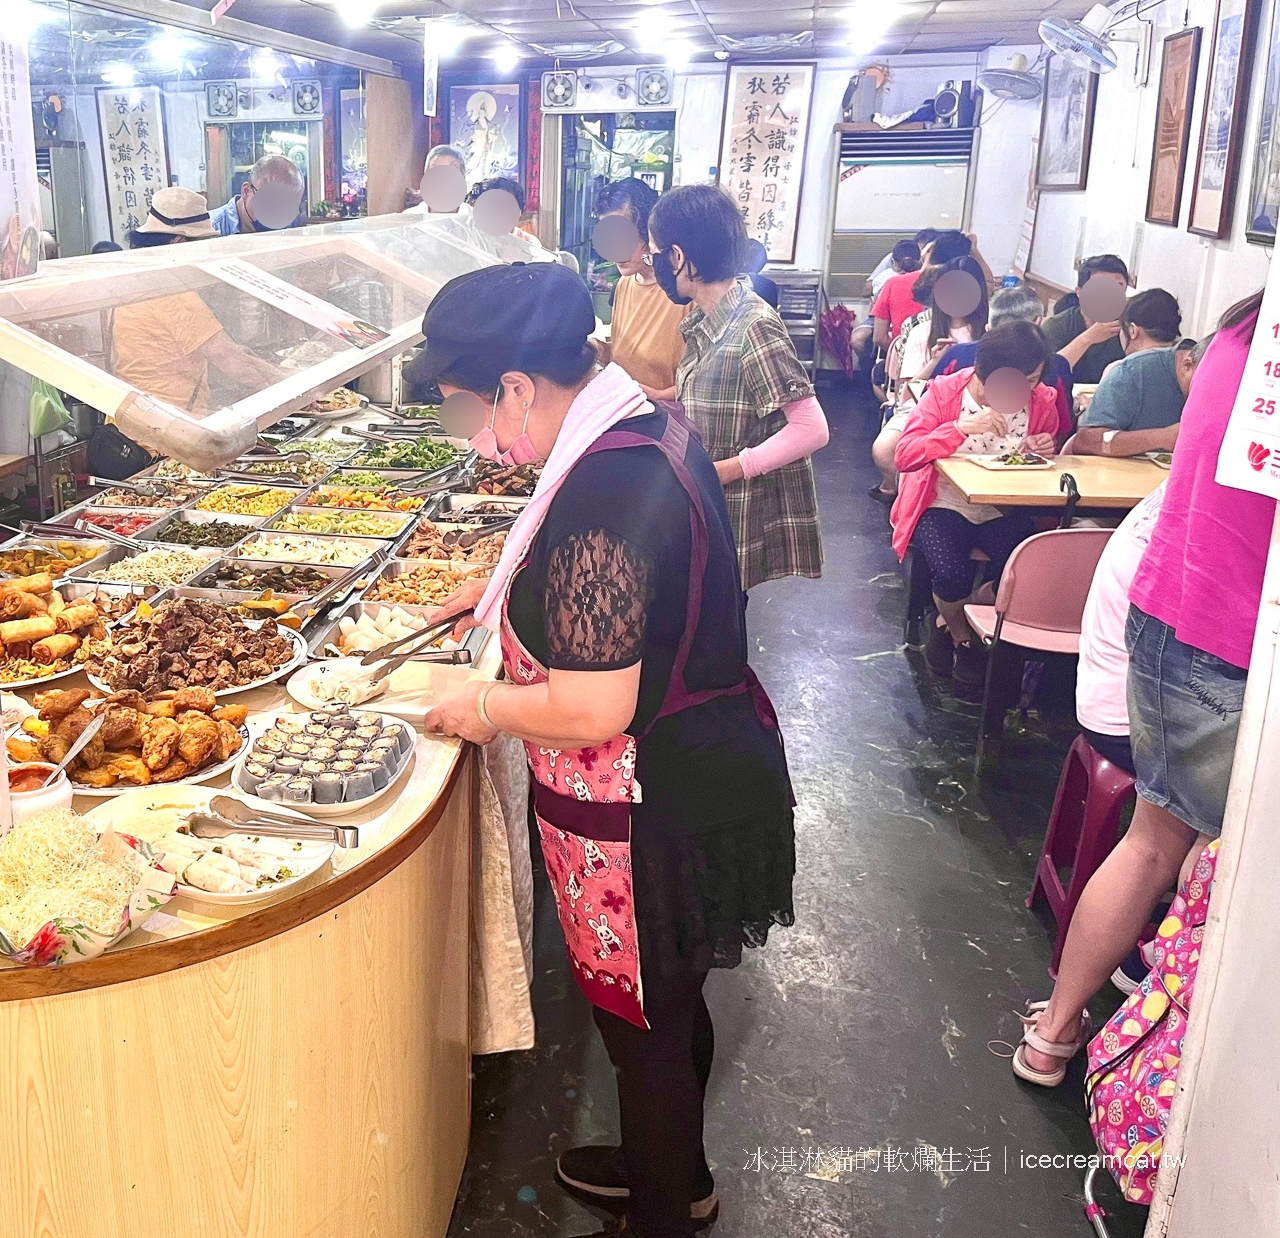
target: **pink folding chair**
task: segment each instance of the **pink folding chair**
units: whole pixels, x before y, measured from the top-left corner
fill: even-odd
[[[994,607],[966,605],[966,621],[990,651],[986,674],[983,707],[980,717],[975,773],[981,773],[995,662],[1002,643],[1044,653],[1077,655],[1083,610],[1096,567],[1113,530],[1087,527],[1058,529],[1034,535],[1015,548],[1005,567]]]

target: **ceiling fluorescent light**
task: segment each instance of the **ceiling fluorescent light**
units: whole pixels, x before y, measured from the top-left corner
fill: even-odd
[[[348,27],[357,28],[368,24],[375,15],[378,5],[378,0],[334,0],[335,9],[342,20]]]
[[[110,85],[118,87],[127,87],[135,84],[137,76],[136,72],[128,65],[121,63],[112,63],[104,66],[101,74],[102,80]]]
[[[510,43],[501,45],[489,52],[489,58],[499,73],[506,74],[514,72],[522,61],[523,55],[517,47]]]
[[[665,58],[670,65],[677,68],[683,67],[691,61],[694,51],[692,44],[686,39],[675,39],[668,41],[665,50]]]
[[[478,28],[467,23],[447,20],[428,20],[425,24],[425,37],[430,40],[439,58],[443,60],[447,59],[456,53],[462,44],[478,32]]]
[[[167,32],[152,39],[148,45],[148,51],[151,58],[157,65],[180,70],[188,53],[194,49],[195,44],[171,32]]]

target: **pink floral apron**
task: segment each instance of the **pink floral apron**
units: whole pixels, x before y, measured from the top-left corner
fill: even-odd
[[[535,782],[534,803],[545,861],[576,981],[588,999],[594,1004],[646,1030],[640,955],[634,904],[630,840],[631,804],[641,802],[641,788],[635,778],[638,737],[623,733],[596,747],[569,752],[525,743]],[[684,461],[692,427],[678,404],[659,405],[669,416],[662,440],[615,428],[605,432],[584,454],[621,448],[659,446],[690,498],[691,564],[686,622],[674,661],[668,689],[654,721],[720,696],[751,692],[762,723],[777,730],[776,715],[761,685],[749,668],[741,685],[689,693],[683,677],[700,616],[703,578],[709,550],[706,521],[699,490]],[[505,672],[513,684],[534,685],[547,682],[548,672],[522,645],[508,620],[509,584],[499,627]]]

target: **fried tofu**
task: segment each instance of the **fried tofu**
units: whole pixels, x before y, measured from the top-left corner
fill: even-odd
[[[153,719],[145,729],[143,738],[142,755],[145,762],[152,771],[157,771],[168,766],[176,753],[181,733],[177,723],[170,718]]]
[[[33,702],[39,713],[41,718],[52,721],[60,719],[78,709],[91,697],[92,693],[87,689],[55,689],[34,695]]]
[[[123,755],[115,758],[103,767],[103,771],[120,779],[140,786],[150,784],[152,780],[152,772],[143,759],[132,755]]]
[[[12,761],[19,763],[38,761],[42,760],[39,742],[14,736],[5,741],[8,754]]]
[[[213,711],[217,704],[215,694],[211,688],[200,686],[182,688],[178,690],[173,700],[176,715],[192,710],[207,714]]]
[[[243,742],[239,729],[227,721],[217,721],[219,739],[215,751],[215,760],[220,763],[229,760],[239,752]]]
[[[167,783],[179,780],[194,772],[192,767],[180,757],[174,757],[167,765],[153,773],[152,778],[153,783]]]
[[[242,704],[227,704],[214,709],[212,715],[214,719],[220,722],[227,722],[236,727],[242,725],[247,718],[248,708]]]
[[[118,781],[118,776],[107,766],[94,769],[86,769],[77,771],[74,781],[80,785],[100,789],[111,787]]]
[[[180,731],[178,746],[179,756],[194,770],[205,764],[216,750],[219,743],[219,724],[205,714],[191,709],[178,716],[176,721]]]

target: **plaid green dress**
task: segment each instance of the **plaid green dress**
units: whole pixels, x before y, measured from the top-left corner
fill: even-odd
[[[709,315],[696,306],[680,326],[687,345],[676,376],[677,393],[713,461],[735,457],[743,448],[757,446],[787,424],[781,408],[816,393],[776,312],[742,282],[736,283]],[[823,556],[812,461],[806,457],[768,474],[730,484],[725,492],[737,544],[743,588],[790,575],[820,578]]]

